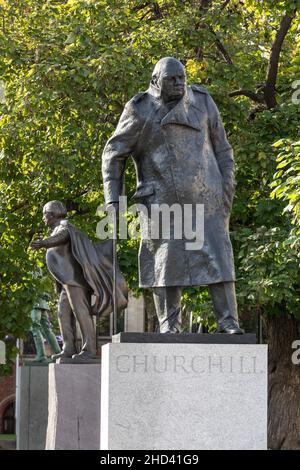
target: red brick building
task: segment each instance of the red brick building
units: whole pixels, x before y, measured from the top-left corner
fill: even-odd
[[[15,367],[13,373],[11,376],[0,377],[0,434],[15,434],[15,379]]]

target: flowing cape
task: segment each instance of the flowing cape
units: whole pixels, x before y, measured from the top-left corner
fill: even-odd
[[[67,221],[65,220],[60,223],[69,231],[72,254],[83,270],[84,277],[96,298],[96,302],[92,312],[93,314],[100,315],[111,312],[113,308],[113,240],[108,240],[93,244],[87,236]],[[117,306],[117,310],[121,310],[127,306],[128,290],[126,282],[117,264],[116,294]]]

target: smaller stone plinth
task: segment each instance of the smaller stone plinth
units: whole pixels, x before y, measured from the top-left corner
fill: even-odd
[[[49,367],[49,413],[46,446],[46,450],[99,450],[100,432],[100,393],[101,365],[98,363],[94,364],[51,364]]]

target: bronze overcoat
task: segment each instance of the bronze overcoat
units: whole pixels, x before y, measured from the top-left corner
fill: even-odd
[[[157,89],[151,85],[147,92],[138,94],[127,103],[114,133],[105,146],[102,158],[102,168],[106,203],[117,202],[121,191],[126,160],[129,156],[133,156],[137,177],[137,189],[134,197],[136,202],[143,202],[148,208],[152,204],[179,204],[184,211],[184,204],[192,204],[194,214],[195,204],[204,204],[204,243],[201,249],[186,250],[186,238],[176,239],[171,234],[171,239],[142,239],[139,254],[139,279],[141,287],[170,286],[195,286],[235,280],[233,255],[229,234],[229,219],[232,199],[234,194],[233,155],[232,149],[227,139],[217,106],[205,88],[195,85],[187,86],[184,97],[169,111],[161,100]],[[193,228],[197,227],[193,219]]]

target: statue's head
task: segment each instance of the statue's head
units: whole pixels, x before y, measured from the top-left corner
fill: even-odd
[[[165,102],[175,101],[179,101],[184,95],[186,88],[186,75],[185,68],[182,63],[178,60],[174,58],[170,57],[166,57],[159,60],[156,64],[153,71],[152,76],[151,84],[160,91],[160,95]]]
[[[62,202],[58,201],[54,200],[56,201],[51,201],[45,204],[43,208],[43,220],[45,224],[50,226],[57,221],[66,217],[67,215],[67,210],[65,206]]]

